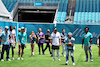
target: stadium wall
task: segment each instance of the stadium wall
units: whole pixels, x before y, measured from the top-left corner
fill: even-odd
[[[90,29],[90,31],[93,35],[93,44],[96,44],[97,39],[100,35],[99,29],[100,31],[100,25],[82,25],[68,24],[57,24],[56,26],[59,32],[62,32],[62,29],[65,29],[66,31],[66,33],[71,32],[73,33],[73,36],[76,40],[75,44],[76,43],[77,44],[81,44],[82,40],[82,34],[84,33],[84,29],[85,27],[89,27]],[[30,41],[29,36],[31,33],[31,31],[34,31],[36,34],[38,32],[38,28],[42,28],[42,33],[43,31],[45,35],[47,31],[47,29],[50,29],[50,33],[52,33],[54,28],[55,28],[55,24],[37,24],[33,23],[35,24],[31,23],[21,23],[17,22],[19,23],[15,22],[17,23],[13,22],[8,22],[0,21],[0,28],[1,26],[3,31],[5,29],[3,28],[7,25],[8,26],[13,25],[11,26],[16,26],[17,30],[16,28],[16,34],[19,32],[17,31],[18,29],[19,28],[23,26],[23,27],[27,28],[27,32],[28,44]]]

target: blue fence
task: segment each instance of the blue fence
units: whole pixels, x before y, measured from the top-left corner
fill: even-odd
[[[66,31],[66,33],[71,32],[73,33],[73,36],[76,40],[76,42],[74,43],[81,44],[82,40],[82,34],[84,33],[84,29],[85,27],[89,27],[90,29],[90,31],[93,35],[93,44],[96,44],[97,39],[100,35],[99,29],[100,31],[100,25],[82,25],[68,24],[57,24],[57,26],[56,26],[59,32],[62,32],[62,29],[65,29]],[[8,22],[0,21],[0,27],[2,27],[4,31],[4,27],[7,25],[8,26],[13,25],[11,26],[16,26],[17,30],[16,28],[16,33],[18,29],[19,28],[23,26],[26,28],[27,28],[27,37],[28,35],[27,39],[28,37],[28,42],[30,42],[29,36],[31,33],[31,31],[34,31],[36,34],[38,32],[38,28],[42,28],[42,33],[43,31],[45,35],[47,33],[47,29],[50,29],[50,33],[52,33],[54,28],[55,28],[54,24],[36,24],[22,23],[18,23]]]

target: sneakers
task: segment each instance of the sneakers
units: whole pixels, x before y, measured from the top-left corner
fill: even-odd
[[[55,59],[52,60],[55,61]]]
[[[7,61],[12,61],[9,59],[7,59]]]
[[[15,60],[13,56],[12,60]]]
[[[2,58],[1,61],[4,61]]]
[[[20,60],[20,57],[18,57],[18,60]]]
[[[66,55],[62,55],[65,57],[66,57]]]
[[[68,62],[68,60],[65,64],[65,65],[69,65]]]
[[[100,59],[100,56],[97,58]]]
[[[91,62],[93,62],[93,59],[91,59]]]
[[[19,59],[24,60],[22,57]]]
[[[75,65],[75,63],[72,64]]]
[[[59,58],[58,61],[61,61]]]

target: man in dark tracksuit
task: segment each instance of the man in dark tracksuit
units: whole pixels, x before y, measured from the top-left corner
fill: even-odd
[[[45,43],[47,44],[44,50],[44,53],[46,49],[49,48],[50,55],[51,54],[52,54],[50,50],[50,44],[49,46],[50,40],[50,30],[48,28],[46,35],[45,36],[45,40],[46,38]]]

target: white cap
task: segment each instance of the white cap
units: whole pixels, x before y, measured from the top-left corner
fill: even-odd
[[[5,29],[9,29],[9,27],[7,26],[5,26]]]
[[[70,33],[69,31],[68,35],[72,35],[71,31]]]

